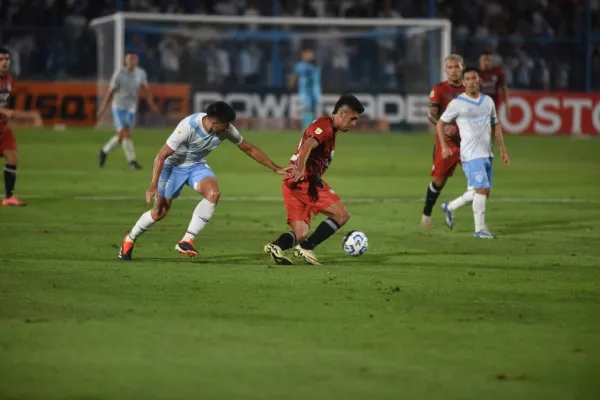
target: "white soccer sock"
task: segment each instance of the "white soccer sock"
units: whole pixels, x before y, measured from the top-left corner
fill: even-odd
[[[133,144],[133,142],[130,138],[126,138],[122,140],[122,147],[126,157],[127,161],[130,163],[136,160],[136,156]]]
[[[205,226],[210,220],[216,208],[216,204],[211,202],[204,198],[196,207],[193,213],[193,215],[186,233],[182,240],[187,241],[193,240],[196,236]]]
[[[482,230],[486,229],[485,222],[485,212],[487,195],[476,193],[475,192],[472,206],[473,208],[475,227],[475,232],[478,232]]]
[[[134,226],[131,231],[126,237],[126,241],[134,241],[153,225],[157,222],[152,218],[151,211],[148,211],[141,215],[141,216]]]
[[[116,148],[119,144],[119,139],[118,135],[114,135],[104,146],[102,151],[107,154]]]
[[[462,195],[455,199],[451,201],[448,205],[448,210],[453,212],[459,208],[472,203],[474,198],[474,194],[475,194],[474,190],[468,190],[468,191],[462,194]]]

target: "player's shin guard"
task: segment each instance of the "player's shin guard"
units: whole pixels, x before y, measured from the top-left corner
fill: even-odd
[[[300,244],[301,248],[308,250],[312,250],[331,236],[338,230],[339,230],[340,226],[337,222],[330,218],[326,218],[317,228],[307,239],[307,240]]]
[[[107,154],[119,146],[119,137],[118,135],[114,135],[105,145],[102,149],[103,153]]]
[[[314,114],[310,111],[303,111],[302,115],[302,119],[303,129],[305,129],[311,124],[314,119]]]
[[[121,143],[124,152],[128,163],[130,163],[136,161],[136,154],[134,149],[133,142],[130,138],[124,138]]]
[[[186,233],[182,240],[185,241],[193,241],[196,236],[206,225],[211,219],[216,207],[216,204],[211,202],[204,198],[196,207],[193,213],[193,215]]]
[[[475,193],[472,206],[473,208],[475,227],[475,232],[479,232],[486,229],[485,220],[485,216],[486,202],[487,196],[483,194]]]
[[[157,222],[152,218],[151,211],[148,211],[143,214],[136,223],[127,237],[129,239],[133,242],[134,241],[153,225]]]
[[[279,238],[271,243],[278,246],[284,251],[293,247],[296,243],[296,237],[294,233],[290,231],[290,232],[283,233]]]
[[[450,202],[448,205],[448,210],[452,212],[458,209],[459,208],[472,203],[474,198],[475,192],[474,190],[469,190],[464,193],[464,194]]]
[[[6,164],[4,168],[4,174],[3,172],[4,177],[5,187],[5,196],[8,200],[13,194],[13,193],[16,182],[16,172],[17,166],[15,165]]]
[[[423,215],[427,216],[431,216],[433,208],[441,192],[441,188],[438,188],[432,181],[429,186],[427,191],[425,205],[423,211]]]

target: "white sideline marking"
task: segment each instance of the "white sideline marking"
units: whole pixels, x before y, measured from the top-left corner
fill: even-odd
[[[535,198],[493,197],[489,201],[494,202],[519,203],[580,204],[599,204],[600,200],[575,198]],[[407,203],[419,203],[425,200],[421,198],[356,198],[349,197],[341,199],[345,203],[361,203],[365,204],[372,203],[392,203],[396,204]],[[66,199],[80,201],[144,201],[144,196],[120,196],[102,195],[100,196],[74,196]],[[222,196],[219,201],[234,202],[240,202],[244,201],[251,202],[282,202],[282,198],[278,196]],[[19,196],[25,199],[65,199],[65,197],[57,196],[30,195],[32,196]],[[195,196],[181,196],[176,199],[178,201],[198,201],[201,195]]]

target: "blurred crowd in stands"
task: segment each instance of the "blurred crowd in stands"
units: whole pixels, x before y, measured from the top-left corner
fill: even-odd
[[[482,50],[493,50],[497,63],[505,67],[509,87],[548,90],[582,89],[587,49],[584,41],[587,16],[581,0],[425,0],[278,0],[275,5],[273,0],[121,0],[122,10],[139,12],[261,16],[266,15],[318,17],[386,18],[418,18],[441,17],[453,21],[453,51],[463,55],[472,64]],[[96,79],[98,67],[97,33],[87,25],[91,19],[114,13],[116,0],[0,0],[0,44],[12,51],[14,76],[24,79]],[[226,38],[223,27],[189,26],[184,32],[173,30],[172,24],[127,25],[126,48],[137,51],[152,81],[193,81],[209,84],[233,83],[255,85],[273,83],[273,40],[266,35]],[[424,34],[405,29],[391,33],[381,30],[380,35],[366,38],[357,35],[355,30],[341,30],[345,37],[335,39],[334,30],[300,29],[282,29],[294,34],[279,41],[277,52],[284,74],[290,71],[299,54],[300,47],[310,38],[323,71],[324,86],[352,83],[356,86],[381,86],[391,90],[410,90],[407,83],[428,69],[432,55],[428,49],[432,40],[439,46],[439,33]],[[592,90],[600,90],[600,0],[590,0],[592,33],[589,62],[592,73]],[[241,27],[248,32],[272,29],[263,26]],[[104,34],[111,38],[111,26],[103,26]],[[111,48],[102,51],[110,63]],[[206,40],[207,32],[222,38]],[[432,11],[429,7],[430,3],[436,4]]]

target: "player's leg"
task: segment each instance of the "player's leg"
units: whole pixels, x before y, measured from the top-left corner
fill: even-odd
[[[18,153],[16,141],[13,133],[11,130],[7,129],[0,139],[0,154],[5,158],[5,164],[3,173],[5,188],[5,196],[2,202],[2,206],[24,206],[25,204],[14,195],[14,191],[17,177]]]
[[[312,97],[307,94],[303,94],[305,95],[301,95],[300,100],[302,104],[303,109],[302,114],[302,130],[306,129],[315,118],[314,112],[315,108],[315,105]]]
[[[191,168],[190,174],[187,184],[204,197],[194,209],[192,217],[186,232],[183,237],[176,245],[176,251],[189,257],[197,257],[198,251],[193,247],[193,242],[197,235],[202,231],[212,218],[220,197],[220,192],[215,174],[208,165],[202,163]]]
[[[320,213],[326,215],[326,219],[320,223],[313,233],[305,240],[295,247],[295,255],[314,265],[321,265],[314,254],[314,249],[340,229],[350,218],[350,214],[337,194],[336,194],[326,185],[318,191],[319,197],[313,208],[313,213]]]
[[[473,198],[472,208],[474,216],[475,230],[474,237],[487,238],[491,239],[496,237],[488,230],[485,220],[486,202],[490,192],[492,180],[491,159],[487,158],[480,158],[464,163],[464,169],[467,176],[469,186],[474,188],[475,192]]]
[[[176,168],[172,166],[166,165],[161,173],[159,181],[157,194],[154,200],[154,205],[152,209],[143,213],[131,230],[125,237],[118,256],[123,260],[131,260],[135,241],[146,231],[157,222],[166,217],[172,205],[172,200],[178,197],[182,188],[186,184],[187,175],[179,174]]]
[[[421,224],[422,228],[427,228],[431,227],[431,217],[432,211],[443,188],[447,180],[452,174],[453,168],[449,162],[443,158],[441,148],[437,143],[434,147],[432,172],[431,173],[432,179],[428,186],[426,193],[426,197],[422,215]]]
[[[465,193],[453,200],[449,202],[444,202],[442,205],[442,209],[445,214],[446,223],[449,228],[452,229],[454,225],[454,212],[458,209],[473,202],[475,191],[473,188],[469,187]]]
[[[112,136],[109,140],[99,152],[99,165],[101,168],[105,165],[108,154],[119,146],[120,142],[121,131],[124,127],[125,122],[123,112],[120,110],[112,109],[112,113],[114,125],[117,132],[114,136]]]
[[[132,169],[141,169],[141,166],[137,163],[135,150],[132,139],[132,131],[135,124],[135,113],[131,112],[125,112],[124,115],[125,124],[119,133],[120,142],[128,163]]]
[[[287,216],[287,224],[291,227],[291,231],[285,232],[272,242],[264,246],[264,252],[270,255],[273,260],[279,265],[292,265],[293,263],[283,252],[294,247],[297,243],[306,239],[308,235],[310,220],[310,207],[297,196],[302,190],[306,183],[302,183],[293,189],[288,186],[291,181],[282,181],[282,194]]]

